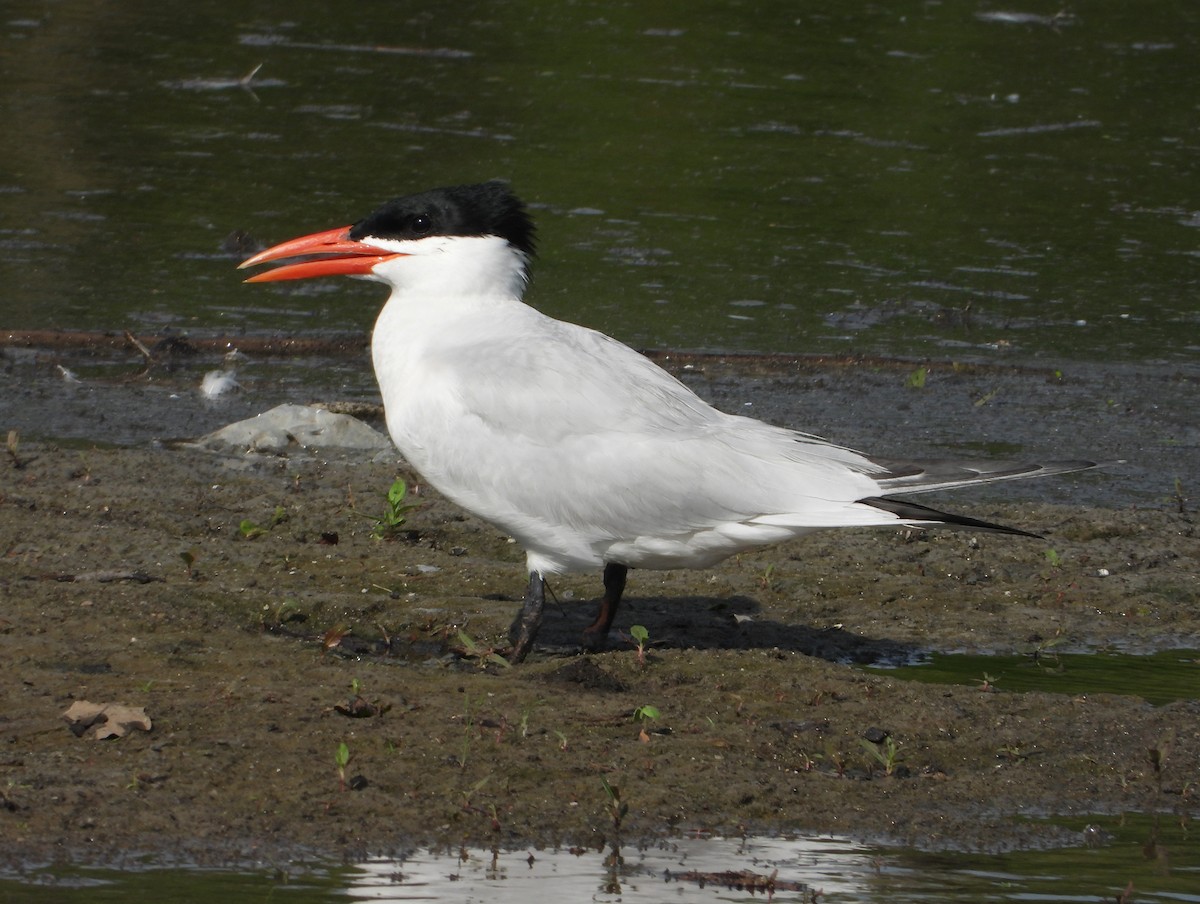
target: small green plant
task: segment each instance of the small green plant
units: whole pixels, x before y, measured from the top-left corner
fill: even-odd
[[[258,525],[250,519],[243,519],[239,525],[239,530],[244,539],[248,540],[253,539],[267,532],[267,529]]]
[[[505,668],[511,667],[511,663],[497,652],[494,647],[482,647],[473,640],[465,631],[460,629],[456,634],[461,648],[461,652],[464,657],[476,659],[481,669],[490,664],[495,664]]]
[[[351,755],[348,747],[346,743],[340,742],[335,753],[335,760],[339,781],[339,787],[342,792],[347,790],[345,771],[351,759]]]
[[[985,671],[981,679],[974,679],[980,686],[980,691],[989,692],[995,690],[995,686],[1000,679],[996,676],[992,676]]]
[[[394,539],[398,536],[400,528],[406,523],[406,514],[420,506],[406,502],[408,490],[406,482],[401,478],[397,478],[392,484],[386,494],[386,507],[384,513],[381,517],[368,516],[376,523],[372,529],[372,536],[377,539],[384,540]]]
[[[889,777],[894,774],[899,760],[898,747],[894,739],[889,734],[881,744],[862,739],[861,743],[866,752],[884,768],[884,775]]]
[[[469,789],[461,792],[463,800],[462,805],[462,809],[468,813],[475,809],[472,804],[473,797],[485,787],[490,781],[492,775],[487,775],[473,784]]]
[[[628,804],[621,801],[620,789],[610,784],[606,779],[602,777],[602,786],[608,798],[607,809],[612,821],[614,832],[619,832],[623,820],[628,812]]]
[[[630,635],[637,648],[637,660],[640,665],[644,666],[646,662],[645,657],[645,648],[649,638],[648,630],[642,625],[636,624],[630,627]]]
[[[909,374],[906,380],[906,386],[913,389],[921,389],[925,387],[927,378],[927,368],[921,367]]]
[[[357,678],[351,678],[350,687],[352,695],[346,702],[334,704],[334,710],[340,714],[352,718],[360,718],[381,717],[391,709],[391,704],[385,702],[380,699],[371,700],[363,696],[363,683]]]
[[[1059,673],[1065,670],[1065,666],[1061,661],[1055,649],[1064,639],[1057,635],[1049,639],[1042,640],[1030,655],[1035,665],[1044,670]]]
[[[818,753],[811,755],[804,751],[799,752],[800,765],[799,767],[802,772],[810,772],[817,769],[824,756]]]
[[[770,563],[765,568],[759,580],[761,587],[765,590],[769,591],[773,589],[773,576],[775,568],[775,563]]]
[[[253,539],[266,533],[276,526],[288,520],[287,510],[282,506],[276,506],[274,513],[266,526],[261,526],[249,519],[243,519],[239,525],[239,530],[242,536],[248,540]]]
[[[190,580],[195,580],[198,576],[198,572],[195,566],[198,558],[198,553],[195,549],[191,549],[178,554],[185,565],[187,576]]]
[[[1059,553],[1055,549],[1052,548],[1044,550],[1044,554],[1046,559],[1051,568],[1059,569],[1062,564],[1062,559]]]
[[[7,437],[6,448],[12,464],[14,468],[19,470],[24,468],[28,464],[34,460],[34,458],[22,458],[19,454],[20,439],[18,430],[13,429],[8,431]]]
[[[644,743],[648,743],[650,739],[647,729],[647,724],[659,718],[661,713],[657,708],[649,704],[645,704],[636,708],[633,713],[634,720],[640,722],[639,740]]]
[[[999,390],[997,389],[993,389],[985,394],[974,402],[974,407],[982,407],[988,403],[998,394]]]

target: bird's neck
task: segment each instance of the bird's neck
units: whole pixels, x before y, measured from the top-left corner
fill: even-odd
[[[405,306],[424,306],[434,299],[457,300],[467,304],[495,299],[521,299],[527,281],[528,257],[497,236],[453,236],[443,238],[424,253],[404,254],[377,266],[373,278],[391,285],[393,290],[389,303]]]

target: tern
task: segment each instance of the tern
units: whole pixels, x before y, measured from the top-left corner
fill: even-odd
[[[919,463],[869,456],[809,434],[721,412],[643,355],[603,333],[545,315],[523,301],[534,253],[534,225],[526,207],[503,181],[438,188],[389,201],[354,224],[285,241],[247,259],[241,267],[283,262],[246,280],[251,283],[344,274],[385,283],[392,290],[373,328],[372,357],[391,438],[409,464],[448,499],[515,538],[525,552],[530,581],[511,633],[511,661],[522,661],[531,648],[543,612],[546,576],[602,568],[604,590],[596,619],[583,633],[584,649],[602,650],[625,588],[628,569],[706,568],[734,554],[822,529],[867,526],[955,527],[1029,536],[1036,534],[932,509],[897,496],[1092,468],[1097,462],[1070,459],[1037,464],[947,461]]]

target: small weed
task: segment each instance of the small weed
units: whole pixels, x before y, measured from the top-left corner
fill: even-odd
[[[800,762],[799,767],[802,772],[810,772],[817,769],[824,756],[820,754],[809,754],[803,751],[799,753]]]
[[[464,631],[460,629],[457,633],[457,639],[462,648],[458,651],[466,658],[476,659],[481,669],[490,664],[495,664],[505,668],[511,667],[511,663],[497,652],[495,647],[482,647],[478,644]]]
[[[763,573],[759,579],[760,586],[765,590],[769,591],[773,589],[773,573],[775,569],[775,563],[770,563],[765,568]]]
[[[1050,567],[1056,569],[1061,568],[1062,564],[1062,557],[1055,549],[1051,548],[1044,551],[1044,555]]]
[[[656,720],[660,717],[660,711],[655,707],[649,704],[645,704],[635,709],[633,715],[634,720],[640,722],[639,740],[643,743],[648,743],[650,739],[646,727],[648,722]]]
[[[1065,671],[1065,665],[1060,659],[1054,648],[1062,642],[1063,638],[1059,636],[1040,642],[1030,655],[1035,665],[1039,668],[1050,673],[1059,674]]]
[[[1014,763],[1026,760],[1037,751],[1028,750],[1020,741],[1007,743],[998,748],[996,752],[997,758]]]
[[[407,483],[401,478],[397,478],[392,484],[386,494],[386,509],[381,517],[368,516],[374,522],[372,537],[382,540],[391,540],[397,537],[401,528],[406,522],[406,514],[420,507],[406,501],[408,492]]]
[[[848,768],[848,763],[847,756],[843,751],[837,750],[830,750],[828,758],[834,769],[836,775],[840,778],[844,778]]]
[[[36,458],[21,458],[18,453],[20,444],[18,431],[14,429],[8,431],[6,445],[6,449],[13,467],[18,470],[22,469]]]
[[[927,374],[927,368],[921,367],[909,374],[906,380],[906,386],[913,389],[922,389],[926,386]]]
[[[619,788],[610,784],[606,779],[602,777],[602,786],[608,798],[607,810],[612,821],[614,833],[619,833],[622,822],[628,812],[628,804],[622,802]]]
[[[363,696],[361,683],[358,678],[353,678],[350,684],[352,695],[345,703],[338,703],[333,706],[334,710],[344,716],[352,718],[362,718],[381,717],[391,709],[391,704],[386,703],[379,699],[370,700]]]
[[[866,752],[884,768],[884,775],[890,777],[894,774],[899,760],[898,746],[893,738],[889,735],[879,744],[863,739],[861,743]]]
[[[490,782],[491,775],[488,775],[477,781],[468,790],[461,792],[463,798],[462,809],[466,812],[471,812],[477,809],[472,804],[472,798]]]
[[[249,519],[243,519],[239,525],[239,531],[246,540],[254,539],[268,532],[276,526],[288,520],[286,509],[282,506],[276,506],[274,513],[266,526],[261,526]]]
[[[986,692],[995,691],[995,685],[999,682],[999,677],[991,675],[985,671],[981,679],[972,679],[980,685],[980,690]]]
[[[195,580],[199,577],[199,573],[195,566],[198,558],[198,553],[194,548],[180,553],[179,556],[185,565],[187,576],[189,580]]]
[[[645,655],[645,647],[649,638],[648,630],[643,625],[637,624],[630,627],[630,635],[637,648],[637,661],[641,666],[645,666],[646,662]]]
[[[568,748],[568,740],[566,735],[562,732],[558,730],[554,730],[553,732],[559,741],[559,749],[565,752]]]
[[[351,759],[351,755],[347,744],[340,742],[335,753],[335,762],[337,769],[339,784],[339,789],[344,792],[347,790],[345,771]]]
[[[999,390],[997,389],[993,389],[982,396],[974,402],[974,407],[981,407],[987,404],[998,394]]]

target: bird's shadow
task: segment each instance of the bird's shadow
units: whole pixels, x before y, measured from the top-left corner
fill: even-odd
[[[607,650],[633,649],[636,645],[629,632],[632,625],[642,625],[648,633],[647,647],[659,649],[780,649],[830,661],[866,665],[897,665],[912,661],[921,652],[919,647],[887,638],[875,638],[853,633],[839,626],[820,626],[782,622],[760,616],[761,606],[755,599],[746,596],[710,597],[688,596],[632,596],[623,602],[608,638]],[[534,650],[564,654],[579,650],[582,632],[595,616],[595,601],[567,601],[557,604],[548,600]]]

